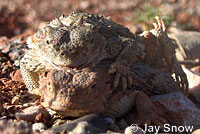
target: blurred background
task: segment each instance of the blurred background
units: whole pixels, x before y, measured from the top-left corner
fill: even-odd
[[[154,20],[154,16],[157,15],[162,17],[167,25],[167,27],[174,26],[184,30],[189,30],[200,31],[200,1],[198,0],[141,0],[0,0],[0,36],[5,36],[9,38],[22,33],[26,31],[35,31],[44,25],[44,22],[49,21],[56,17],[58,17],[63,14],[68,15],[71,11],[77,12],[81,12],[96,13],[101,14],[107,17],[109,16],[115,21],[129,28],[133,33],[137,32],[152,28],[152,23]]]

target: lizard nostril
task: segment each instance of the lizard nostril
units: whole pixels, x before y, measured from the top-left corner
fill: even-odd
[[[49,72],[45,72],[45,77],[47,77],[48,73]]]
[[[48,39],[46,42],[48,44],[50,44]]]

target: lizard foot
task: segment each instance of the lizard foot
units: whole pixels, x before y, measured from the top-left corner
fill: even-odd
[[[165,59],[168,66],[170,72],[175,74],[175,77],[176,81],[179,85],[179,86],[183,92],[183,93],[187,95],[188,93],[189,88],[188,83],[187,77],[179,63],[177,61],[175,55],[175,46],[172,41],[168,36],[167,34],[166,27],[162,19],[157,16],[155,18],[157,22],[158,23],[154,23],[154,29],[150,31],[152,32],[150,33],[154,34],[157,38],[157,43],[158,43],[163,46],[162,47],[163,51],[162,49],[163,56]]]
[[[167,122],[164,118],[160,117],[157,109],[154,105],[151,100],[144,92],[140,91],[136,97],[136,104],[138,116],[139,116],[137,120],[136,119],[136,124],[140,126],[144,126],[145,124],[150,125],[160,126],[162,128],[163,125],[167,123]]]
[[[130,74],[130,70],[129,66],[126,66],[117,62],[116,62],[111,65],[111,69],[109,70],[116,70],[111,72],[114,73],[112,72],[116,72],[115,78],[114,81],[113,88],[116,88],[119,84],[121,80],[122,85],[122,89],[125,90],[126,90],[127,86],[129,86],[129,88],[132,84],[132,79]]]

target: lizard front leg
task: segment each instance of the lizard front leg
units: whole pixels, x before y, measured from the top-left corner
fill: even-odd
[[[167,34],[166,27],[162,19],[160,19],[157,15],[156,17],[157,23],[154,23],[154,29],[150,31],[153,34],[157,37],[157,43],[161,45],[162,49],[163,58],[164,58],[166,62],[171,73],[175,73],[175,77],[178,84],[185,94],[187,94],[189,89],[188,88],[188,84],[187,77],[179,63],[177,62],[175,54],[175,47],[172,41],[168,36]]]
[[[27,67],[30,62],[30,54],[29,53],[25,54],[25,56],[21,59],[20,64],[20,68],[22,76],[27,88],[28,88],[29,92],[30,91],[34,89],[39,87],[38,80],[39,82],[39,75],[31,69],[32,68]]]
[[[45,68],[39,60],[37,60],[36,55],[37,55],[34,51],[30,50],[29,52],[24,55],[24,56],[20,61],[20,68],[22,76],[26,86],[27,87],[29,92],[31,93],[38,94],[35,92],[38,92],[39,85],[38,81],[39,83],[39,77],[38,73],[45,69]]]
[[[132,79],[130,73],[130,65],[131,65],[139,59],[144,58],[145,54],[144,51],[145,47],[144,45],[139,43],[132,39],[126,38],[124,41],[127,45],[122,51],[117,58],[115,62],[111,65],[110,72],[113,73],[115,72],[116,73],[114,81],[113,88],[116,88],[119,84],[120,80],[121,81],[123,90],[125,90],[127,87],[128,86],[130,87],[132,84]]]

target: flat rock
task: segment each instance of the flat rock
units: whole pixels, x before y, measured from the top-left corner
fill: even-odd
[[[200,129],[198,129],[196,130],[191,134],[199,134],[200,133]]]
[[[10,75],[11,79],[14,81],[19,81],[24,82],[22,77],[20,69],[15,70],[17,71],[13,71]]]
[[[83,134],[92,133],[101,133],[106,132],[107,129],[106,126],[105,122],[102,119],[102,118],[97,115],[93,114],[89,114],[89,115],[84,116],[73,121],[68,123],[66,123],[57,127],[52,128],[47,131],[49,132],[60,133],[64,131],[71,133],[79,133]]]
[[[134,126],[130,126],[126,128],[124,132],[124,134],[145,134],[144,130],[141,128],[137,126],[138,127]]]
[[[32,130],[30,126],[25,122],[21,121],[19,122],[11,120],[0,120],[0,133],[3,134],[31,134],[32,132]]]
[[[40,123],[42,122],[38,123],[34,123],[32,126],[33,133],[34,132],[42,132],[46,130],[47,128],[44,123]]]
[[[200,66],[197,66],[192,68],[190,69],[195,72],[200,73]]]
[[[193,103],[184,95],[180,92],[174,92],[164,95],[160,95],[154,96],[153,95],[152,100],[155,104],[163,106],[166,109],[165,114],[165,119],[167,119],[170,123],[170,125],[181,126],[193,126],[193,130],[200,128],[200,109]]]
[[[175,40],[179,48],[179,49],[183,49],[183,50],[185,54],[186,55],[182,55],[183,57],[183,59],[195,59],[200,57],[200,52],[199,54],[200,46],[200,32],[188,31],[179,31],[181,32],[171,34],[169,35],[170,37],[171,38]],[[178,57],[177,56],[178,60],[182,58]]]
[[[50,118],[51,118],[48,112],[44,109],[38,106],[31,106],[25,109],[21,112],[16,113],[15,116],[18,120],[22,120],[30,122],[43,122],[48,125],[52,124],[51,123]]]
[[[189,96],[188,96],[194,103],[200,107],[200,73],[196,71],[199,69],[197,67],[193,69],[190,70],[183,67],[183,69],[187,76],[189,84]]]

